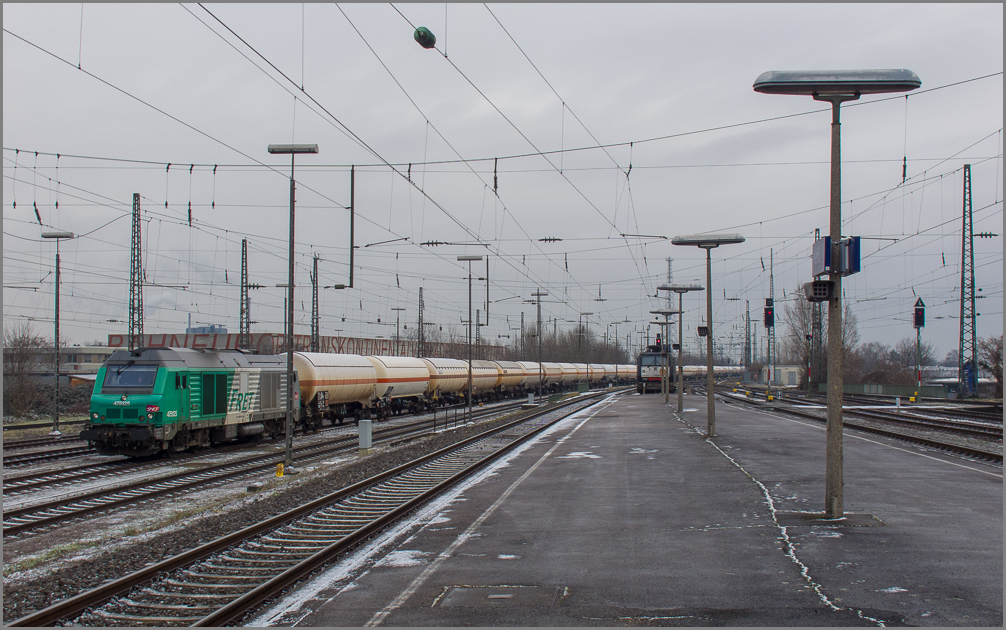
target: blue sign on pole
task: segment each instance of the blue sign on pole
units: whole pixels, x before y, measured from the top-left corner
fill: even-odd
[[[825,237],[814,242],[812,250],[812,275],[816,277],[834,271],[844,276],[852,275],[861,271],[861,238],[856,236],[843,239],[840,243],[840,261],[834,270],[831,258],[831,237]]]
[[[974,365],[970,359],[963,364],[964,380],[962,384],[963,393],[969,395],[975,394],[977,390],[977,380]]]

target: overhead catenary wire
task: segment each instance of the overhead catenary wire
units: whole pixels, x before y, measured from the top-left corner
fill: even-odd
[[[57,196],[59,196],[59,186],[58,181],[59,183],[59,178],[57,177],[55,181],[57,182]],[[636,168],[646,168],[646,166],[644,165],[637,165]],[[213,202],[210,206],[215,206],[215,198]],[[923,180],[927,179],[924,175]],[[857,210],[862,207],[863,206],[859,206],[859,208],[857,208]],[[68,210],[71,206],[67,206]],[[996,174],[998,178],[998,171]],[[186,163],[189,160],[185,160]],[[996,197],[998,196],[996,192]],[[171,209],[174,210],[174,208]],[[920,219],[921,221],[921,216]]]

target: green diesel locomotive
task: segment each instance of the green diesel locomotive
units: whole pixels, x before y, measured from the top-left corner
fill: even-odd
[[[177,348],[143,348],[133,351],[121,350],[114,352],[98,372],[92,396],[88,421],[79,437],[92,442],[100,454],[142,456],[185,450],[192,447],[207,447],[220,442],[258,436],[267,437],[284,434],[288,390],[285,355],[249,355],[244,352]]]

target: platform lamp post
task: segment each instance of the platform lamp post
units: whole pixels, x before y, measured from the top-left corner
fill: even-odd
[[[741,243],[745,240],[743,236],[735,233],[729,234],[704,234],[677,236],[672,239],[672,244],[679,245],[696,246],[706,250],[706,271],[707,279],[706,283],[707,311],[707,437],[715,437],[714,379],[713,358],[713,334],[711,268],[711,250],[721,245]]]
[[[829,301],[828,332],[827,400],[825,518],[834,519],[843,517],[844,510],[842,432],[842,342],[841,241],[841,184],[840,103],[859,99],[862,94],[875,94],[911,91],[921,86],[921,81],[915,73],[906,69],[884,70],[798,71],[771,71],[761,74],[752,85],[756,93],[811,96],[816,100],[832,103],[831,144],[830,210],[831,266],[828,279],[832,282],[832,297]]]
[[[294,174],[295,160],[296,154],[315,154],[319,152],[317,144],[269,144],[267,150],[272,155],[291,155],[288,263],[288,277],[285,336],[287,360],[287,397],[285,427],[285,461],[284,468],[289,469],[293,465],[292,455],[294,400],[299,394],[294,382],[293,357],[293,319],[294,297],[294,260],[295,238],[295,192],[296,188]]]
[[[657,287],[660,290],[673,291],[679,295],[679,311],[681,314],[678,319],[678,344],[677,383],[678,414],[683,412],[683,368],[682,364],[683,358],[683,311],[682,307],[683,301],[683,294],[692,291],[700,291],[704,289],[701,285],[691,284],[662,284]]]
[[[472,282],[471,263],[483,259],[483,255],[461,255],[456,257],[458,261],[468,263],[468,335],[468,389],[467,393],[468,421],[471,421],[472,409],[472,393],[473,388],[472,367]]]
[[[593,312],[581,312],[580,316],[586,320],[586,326],[584,330],[584,342],[586,363],[587,379],[587,386],[588,392],[590,387],[590,369],[589,326],[589,316],[593,315]]]
[[[536,298],[537,312],[537,329],[538,351],[539,378],[538,381],[538,398],[540,399],[542,395],[543,381],[542,350],[542,336],[541,303],[540,298],[548,296],[548,292],[544,292],[539,289],[531,295]]]
[[[59,244],[60,240],[67,240],[75,238],[74,233],[67,231],[48,231],[41,234],[42,239],[51,239],[56,241],[55,268],[55,300],[54,309],[55,313],[54,324],[54,388],[53,427],[49,435],[54,436],[62,435],[59,429],[59,415],[58,402],[60,367],[60,335],[59,331],[60,309],[60,265]]]
[[[669,404],[669,390],[670,376],[669,365],[667,359],[668,355],[666,349],[668,336],[667,332],[669,324],[668,317],[672,315],[680,315],[682,310],[678,309],[658,309],[649,312],[652,314],[663,315],[664,319],[663,322],[651,322],[662,326],[661,347],[660,349],[661,353],[662,393],[664,394],[665,404]]]

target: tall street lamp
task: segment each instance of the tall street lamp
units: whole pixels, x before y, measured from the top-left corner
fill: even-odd
[[[468,390],[467,394],[468,412],[468,421],[471,421],[472,409],[472,315],[472,282],[471,263],[475,261],[482,261],[483,255],[462,255],[457,257],[457,261],[468,262],[468,339]]]
[[[833,284],[832,297],[829,301],[828,334],[827,400],[825,518],[841,518],[844,512],[842,432],[842,348],[841,233],[841,189],[840,104],[846,101],[856,100],[863,94],[873,94],[911,91],[921,86],[921,80],[914,72],[904,69],[885,70],[807,71],[771,71],[763,73],[756,79],[753,88],[757,93],[812,96],[816,100],[828,102],[832,105],[830,202],[831,265],[828,278]]]
[[[592,312],[581,312],[580,314],[581,318],[586,318],[586,326],[584,330],[584,341],[587,376],[587,388],[589,391],[590,385],[590,371],[589,364],[590,366],[589,333],[589,316],[595,314]]]
[[[670,309],[658,309],[649,312],[652,314],[663,315],[664,319],[662,322],[658,321],[650,322],[662,326],[662,331],[660,348],[661,356],[661,377],[662,393],[664,394],[665,404],[669,404],[669,384],[670,380],[669,367],[666,348],[667,344],[667,328],[669,324],[668,317],[671,315],[680,315],[680,309],[676,310]]]
[[[682,325],[683,317],[679,315],[678,328],[678,344],[677,383],[678,413],[683,413],[683,368],[682,364],[683,358],[683,332]],[[662,284],[657,287],[660,290],[673,291],[679,295],[679,311],[683,316],[682,303],[682,298],[684,293],[691,291],[696,291],[703,290],[702,285],[688,284]]]
[[[54,325],[54,387],[53,428],[49,435],[56,436],[62,435],[59,429],[59,413],[58,402],[60,367],[60,336],[59,329],[60,307],[60,265],[59,244],[60,240],[76,238],[74,234],[68,231],[48,231],[41,234],[42,238],[56,240],[55,269],[55,303],[54,308],[55,312]]]
[[[676,236],[672,240],[672,244],[696,246],[706,250],[706,261],[707,327],[707,437],[715,437],[714,379],[713,356],[713,332],[711,276],[711,249],[726,244],[742,243],[745,239],[741,234],[699,234],[695,235]]]
[[[268,153],[291,156],[289,231],[288,266],[288,285],[286,311],[286,340],[287,368],[286,372],[287,382],[287,398],[285,428],[285,468],[289,469],[293,464],[292,455],[294,400],[299,393],[294,383],[293,370],[293,319],[294,297],[294,259],[295,237],[295,189],[294,166],[296,154],[318,154],[318,144],[277,144],[268,146]]]

